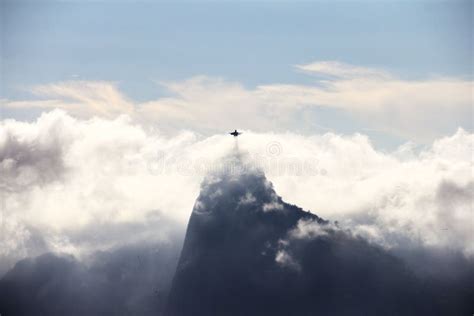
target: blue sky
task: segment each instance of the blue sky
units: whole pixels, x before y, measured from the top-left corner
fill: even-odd
[[[143,102],[169,95],[169,91],[158,84],[164,81],[181,81],[200,75],[236,82],[249,89],[268,84],[311,84],[316,78],[296,70],[294,66],[319,61],[336,61],[356,66],[383,69],[405,80],[415,80],[440,76],[472,80],[472,3],[468,1],[376,1],[254,2],[164,2],[54,1],[2,1],[2,100],[27,100],[33,97],[30,90],[34,86],[74,80],[113,82],[123,94],[137,102]],[[364,124],[332,109],[318,109],[319,122],[345,134],[366,128]],[[41,110],[14,109],[6,107],[2,116],[23,119],[34,119]]]

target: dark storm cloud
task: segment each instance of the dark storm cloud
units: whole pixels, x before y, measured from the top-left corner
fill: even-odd
[[[163,244],[134,245],[120,248],[113,251],[97,252],[86,262],[81,262],[72,256],[48,253],[35,258],[22,260],[0,280],[0,314],[7,315],[159,315],[165,303],[171,280],[179,254],[180,244],[179,239]]]

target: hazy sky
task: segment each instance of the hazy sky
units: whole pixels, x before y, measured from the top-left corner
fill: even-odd
[[[3,117],[30,120],[53,107],[71,109],[64,102],[74,100],[78,108],[83,103],[106,99],[111,89],[130,102],[130,108],[141,109],[148,114],[140,116],[154,117],[156,125],[214,134],[234,122],[228,129],[287,130],[308,133],[323,133],[329,131],[348,134],[359,132],[370,135],[378,146],[391,148],[408,140],[428,143],[437,137],[454,133],[460,127],[470,130],[472,109],[468,103],[471,98],[472,78],[472,1],[330,1],[280,2],[227,1],[223,2],[201,1],[156,2],[148,1],[2,1],[2,22],[1,93]],[[387,85],[366,88],[364,82],[374,78],[366,72],[340,76],[334,70],[309,72],[295,67],[325,61],[336,62],[345,67],[362,67],[390,74]],[[337,90],[337,95],[325,97],[299,88],[321,86],[328,91]],[[247,95],[230,101],[222,97],[219,105],[209,106],[209,95]],[[252,122],[236,119],[226,108],[246,107],[252,108],[242,113]],[[404,108],[420,108],[419,103],[431,103],[419,113],[399,111],[401,101]],[[385,111],[352,109],[357,102],[372,108],[381,104]],[[267,109],[284,100],[294,108],[282,110]],[[48,106],[24,103],[38,98],[49,100]],[[380,97],[388,89],[403,101]],[[433,91],[440,105],[433,105],[427,98]],[[184,113],[199,120],[200,124],[183,119]],[[276,97],[273,89],[266,90],[263,98],[259,93],[268,86],[281,92]],[[58,91],[65,83],[74,93]],[[163,105],[164,98],[172,96],[175,102]],[[282,116],[293,118],[288,123],[274,118]],[[112,87],[90,87],[99,81]],[[398,119],[404,123],[393,123],[397,118],[395,112],[403,112]],[[159,101],[159,106],[143,106],[150,102]],[[174,113],[177,106],[183,106],[182,114]],[[291,91],[281,89],[281,85],[291,85]],[[100,115],[100,111],[90,112],[85,116]],[[204,113],[201,117],[193,111],[197,108]],[[216,127],[215,120],[226,124]],[[329,87],[319,80],[329,80]],[[309,94],[312,99],[300,101]]]

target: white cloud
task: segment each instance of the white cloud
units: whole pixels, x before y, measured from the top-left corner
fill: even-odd
[[[289,237],[295,239],[311,239],[319,237],[328,235],[328,229],[333,227],[328,224],[320,224],[316,221],[312,220],[307,220],[303,219],[299,220],[295,228],[290,231]]]
[[[301,270],[301,267],[298,262],[294,260],[292,256],[288,254],[285,250],[279,250],[276,255],[275,260],[279,265],[299,271]]]
[[[473,82],[446,78],[432,79],[413,81],[406,81],[398,79],[376,79],[369,77],[350,79],[338,79],[322,82],[322,86],[280,85],[269,85],[259,87],[258,93],[271,104],[280,104],[281,106],[302,108],[327,107],[346,111],[363,122],[368,126],[380,129],[389,133],[424,142],[431,140],[460,125],[471,126],[470,118],[472,114],[472,95]]]
[[[246,192],[245,196],[239,199],[239,205],[245,205],[252,204],[256,202],[256,198],[250,192]]]
[[[472,101],[473,81],[464,79],[440,77],[412,80],[401,79],[383,70],[350,65],[334,61],[327,61],[295,66],[305,72],[331,76],[327,79],[317,81],[310,85],[272,83],[249,89],[239,83],[203,76],[198,76],[179,82],[161,82],[162,86],[170,92],[171,96],[140,103],[128,100],[113,83],[102,82],[72,81],[34,87],[33,92],[49,99],[26,101],[2,100],[4,106],[14,108],[62,108],[79,117],[97,116],[111,118],[121,114],[128,114],[140,121],[153,125],[159,125],[161,129],[179,130],[183,128],[209,132],[226,130],[233,126],[259,131],[278,130],[302,130],[301,115],[309,116],[311,120],[317,118],[318,108],[329,108],[347,113],[356,121],[372,128],[419,142],[428,143],[435,139],[452,132],[458,127],[472,128]]]
[[[389,73],[378,69],[372,68],[354,66],[349,64],[343,63],[336,61],[322,61],[320,62],[315,62],[308,64],[300,65],[296,65],[296,68],[308,73],[313,74],[323,75],[336,77],[343,78],[348,78],[369,77],[377,79],[387,79],[391,77]]]
[[[205,137],[189,132],[182,132],[174,136],[165,136],[157,131],[137,124],[127,116],[110,119],[94,118],[86,120],[74,118],[60,110],[43,114],[36,122],[28,123],[11,120],[2,121],[0,131],[0,156],[3,230],[0,247],[2,255],[31,253],[31,235],[40,234],[44,239],[44,248],[53,247],[81,252],[89,247],[111,246],[110,242],[80,243],[73,237],[94,225],[144,225],[158,210],[164,219],[173,219],[185,225],[199,192],[199,186],[207,171],[220,166],[218,160],[234,148],[234,139],[225,135]],[[238,140],[240,149],[247,152],[252,161],[263,168],[277,191],[286,201],[310,210],[324,218],[339,221],[341,225],[388,247],[400,245],[413,244],[459,249],[471,256],[474,252],[472,197],[472,158],[474,135],[460,129],[452,136],[436,140],[433,145],[419,152],[410,150],[405,146],[392,154],[376,150],[365,135],[340,136],[332,133],[308,136],[290,133],[255,133],[247,130]],[[146,232],[159,234],[165,227],[155,220],[156,226],[146,226]],[[270,150],[269,145],[279,144],[279,151]],[[309,168],[286,168],[299,165]]]
[[[311,153],[318,158],[320,168],[324,168],[328,172],[323,176],[303,177],[281,176],[272,179],[277,191],[291,202],[311,210],[322,217],[340,221],[345,227],[349,227],[383,245],[392,246],[411,244],[457,248],[472,254],[474,239],[472,231],[472,158],[474,135],[460,129],[455,135],[435,141],[432,147],[415,154],[411,157],[399,157],[398,153],[392,154],[376,151],[365,137],[356,135],[352,137],[342,137],[330,134],[291,141],[295,144],[289,149],[287,143],[282,142],[284,150],[298,148],[298,154],[302,157]]]
[[[166,139],[153,132],[148,133],[141,127],[132,124],[127,117],[120,117],[114,120],[95,119],[77,120],[60,111],[54,111],[43,115],[35,123],[24,123],[11,120],[3,121],[0,130],[0,156],[2,200],[2,220],[6,227],[12,227],[17,233],[11,235],[11,229],[2,229],[0,243],[3,255],[25,253],[25,244],[29,239],[30,231],[41,232],[49,248],[66,251],[73,249],[79,254],[92,246],[87,243],[77,243],[70,237],[93,226],[104,227],[129,224],[146,226],[156,211],[166,211],[162,221],[154,220],[157,226],[144,228],[160,239],[161,233],[169,229],[169,219],[185,222],[199,189],[199,179],[191,180],[186,176],[164,173],[160,152],[169,153],[170,160],[183,154],[195,140],[191,134],[184,133],[172,139]],[[93,243],[92,248],[101,248],[104,244]],[[91,234],[90,239],[94,240],[96,236]],[[108,241],[105,246],[111,246]]]
[[[69,81],[35,86],[31,92],[38,96],[45,98],[51,97],[54,99],[48,99],[24,101],[3,101],[7,107],[14,108],[41,108],[50,109],[54,108],[63,109],[76,116],[84,118],[94,116],[98,116],[111,118],[123,114],[131,114],[134,110],[134,105],[119,91],[114,83],[101,81]]]
[[[282,204],[277,201],[274,201],[270,203],[265,203],[263,206],[263,210],[264,212],[277,211],[283,210],[283,204]]]
[[[222,79],[199,76],[182,82],[162,83],[175,96],[168,98],[164,98],[144,103],[138,106],[138,112],[141,117],[157,122],[162,126],[185,126],[205,130],[228,130],[229,126],[256,127],[261,130],[270,129],[274,124],[272,117],[278,120],[285,119],[272,116],[273,106],[264,104],[260,98],[256,97],[254,92],[245,88],[240,83],[229,82]]]

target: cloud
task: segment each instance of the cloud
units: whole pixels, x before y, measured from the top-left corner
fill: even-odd
[[[300,265],[284,250],[279,250],[276,255],[275,260],[278,264],[284,267],[286,267],[294,269],[298,272],[301,268]]]
[[[235,140],[224,135],[204,136],[188,131],[171,136],[138,124],[128,117],[79,119],[57,110],[43,114],[37,121],[28,123],[12,120],[2,120],[0,127],[2,222],[0,245],[1,260],[7,267],[22,258],[48,251],[72,253],[77,256],[126,244],[128,238],[166,240],[174,226],[184,228],[199,193],[201,182],[209,171],[228,168],[221,158],[234,149]],[[473,254],[474,240],[470,224],[472,220],[472,155],[474,135],[460,129],[454,135],[436,140],[432,145],[421,150],[415,150],[408,144],[391,153],[375,149],[367,136],[357,134],[346,136],[329,133],[308,136],[290,133],[257,133],[247,130],[238,140],[239,150],[247,152],[249,164],[261,168],[283,199],[333,221],[374,242],[388,248],[415,246],[457,249],[469,257]]]
[[[134,102],[122,94],[114,83],[106,82],[71,81],[33,87],[32,92],[46,99],[26,101],[2,100],[3,105],[12,108],[61,108],[81,118],[96,116],[110,118],[127,113],[142,123],[158,126],[163,130],[192,129],[208,133],[225,130],[232,126],[261,131],[273,130],[282,131],[289,129],[299,131],[304,130],[301,120],[302,115],[316,122],[321,109],[327,108],[337,113],[342,112],[349,115],[356,125],[363,125],[389,134],[427,144],[435,139],[452,132],[459,126],[472,130],[472,90],[474,86],[472,80],[444,77],[435,77],[413,80],[402,79],[382,69],[361,67],[334,61],[323,61],[296,66],[296,68],[310,74],[330,76],[308,85],[271,83],[248,88],[237,82],[203,76],[197,76],[178,82],[160,82],[161,86],[168,92],[169,96],[143,102]]]
[[[239,205],[245,205],[252,204],[256,202],[256,198],[249,192],[247,192],[244,197],[240,198],[239,201]]]
[[[472,112],[471,92],[473,88],[473,82],[446,78],[407,81],[399,79],[375,79],[371,77],[358,77],[349,79],[344,78],[326,81],[322,82],[322,86],[282,85],[268,85],[259,87],[258,93],[270,103],[295,109],[325,107],[341,110],[347,112],[367,126],[383,130],[388,133],[421,142],[426,142],[453,130],[459,126],[472,127],[471,122],[466,119]]]
[[[58,110],[42,115],[35,123],[26,123],[9,120],[1,122],[0,134],[2,213],[2,226],[0,244],[1,262],[9,266],[17,260],[46,251],[65,252],[80,256],[96,250],[107,249],[139,238],[153,240],[165,240],[175,228],[178,218],[183,223],[198,192],[199,178],[194,185],[187,186],[187,177],[162,172],[160,152],[169,151],[179,156],[178,149],[193,139],[191,135],[183,134],[172,139],[164,139],[154,133],[148,134],[140,127],[135,126],[125,117],[109,120],[100,119],[78,120]],[[42,245],[31,244],[34,239],[42,239]],[[175,192],[182,192],[183,197],[175,198]],[[122,239],[120,231],[128,232]],[[109,235],[110,239],[104,239],[103,235]]]
[[[328,224],[321,224],[316,221],[312,220],[300,220],[295,228],[289,232],[289,237],[297,239],[311,239],[319,237],[328,235],[328,228],[329,230]]]
[[[180,82],[174,82],[160,83],[174,96],[143,103],[137,107],[141,117],[145,117],[157,122],[162,126],[184,126],[196,128],[202,130],[227,130],[231,126],[237,125],[261,129],[271,129],[274,124],[271,119],[285,120],[285,115],[278,117],[278,111],[270,104],[266,104],[251,90],[247,89],[238,83],[231,82],[218,78],[211,78],[203,76],[199,76]],[[177,124],[178,119],[181,123]]]
[[[300,157],[312,155],[318,159],[318,167],[326,171],[325,175],[307,176],[270,176],[277,192],[290,202],[311,210],[325,218],[342,222],[345,227],[350,227],[357,233],[387,247],[402,245],[422,245],[438,247],[454,247],[472,255],[473,237],[466,225],[473,217],[469,210],[473,197],[471,190],[472,182],[471,176],[473,135],[460,129],[455,135],[435,141],[432,147],[409,155],[400,156],[399,152],[386,153],[375,150],[365,136],[357,135],[348,138],[330,134],[312,137],[306,140],[296,137],[280,141],[285,151],[297,150]],[[452,221],[456,223],[453,228],[449,226]],[[451,214],[447,219],[444,213]]]
[[[366,77],[378,79],[387,79],[391,77],[387,72],[377,69],[364,67],[354,66],[349,64],[343,63],[336,61],[323,61],[321,62],[314,62],[309,64],[297,65],[296,64],[296,68],[310,74],[314,74],[323,75],[341,78],[351,78]]]
[[[197,77],[179,83],[165,84],[174,97],[149,102],[142,105],[140,109],[143,115],[166,125],[175,124],[178,120],[188,126],[206,130],[211,126],[216,129],[224,130],[236,125],[255,130],[301,129],[301,113],[317,116],[317,111],[321,107],[347,112],[354,119],[369,127],[382,130],[386,133],[421,142],[428,142],[448,132],[453,132],[458,126],[473,127],[468,118],[472,112],[471,92],[474,84],[470,81],[448,78],[437,78],[417,80],[404,80],[380,74],[375,70],[358,67],[348,67],[338,64],[341,75],[331,79],[318,82],[313,85],[273,84],[261,85],[249,90],[236,83],[205,77]],[[344,70],[351,75],[344,74]]]
[[[102,81],[81,81],[70,81],[34,86],[31,92],[36,95],[43,98],[51,97],[55,99],[48,99],[24,101],[4,101],[6,106],[12,108],[28,108],[63,109],[79,117],[85,117],[98,116],[111,118],[123,114],[131,114],[134,109],[134,105],[119,91],[114,83]]]
[[[263,210],[264,212],[277,211],[283,210],[283,205],[276,200],[269,203],[265,203],[263,206]]]

